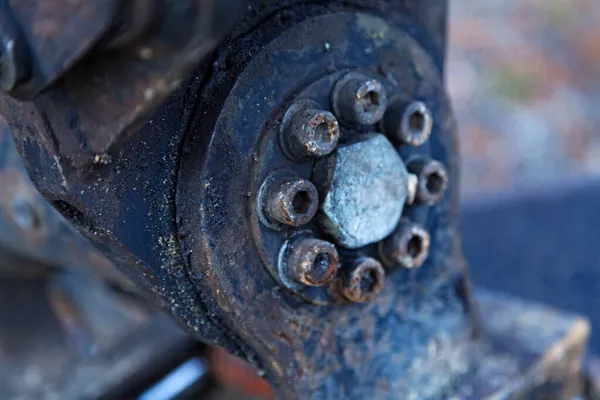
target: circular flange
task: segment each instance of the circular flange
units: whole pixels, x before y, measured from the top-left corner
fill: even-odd
[[[293,26],[262,47],[259,55],[252,54],[243,68],[229,71],[217,81],[233,83],[226,91],[220,84],[209,85],[200,98],[208,99],[198,107],[196,122],[189,128],[190,136],[185,144],[178,182],[178,224],[191,272],[200,291],[212,294],[238,334],[256,348],[258,354],[274,363],[278,360],[295,359],[289,353],[306,352],[308,359],[302,366],[273,367],[273,374],[296,379],[299,370],[315,374],[328,365],[327,357],[343,357],[337,350],[352,347],[367,325],[353,326],[365,306],[334,303],[338,301],[330,292],[332,285],[304,290],[283,288],[277,263],[283,245],[302,231],[310,231],[315,238],[330,240],[314,220],[301,227],[284,227],[274,230],[262,223],[259,213],[259,188],[274,170],[288,169],[301,178],[312,180],[315,159],[291,160],[282,149],[279,142],[280,125],[287,109],[298,99],[308,99],[331,113],[331,90],[342,75],[352,71],[371,76],[382,83],[390,97],[398,95],[427,104],[435,122],[429,140],[420,147],[398,145],[396,149],[404,160],[418,155],[438,160],[448,167],[453,182],[455,170],[451,157],[455,151],[451,113],[444,94],[440,71],[423,48],[403,30],[392,26],[382,19],[361,13],[341,12],[314,17]],[[445,261],[453,250],[450,207],[454,187],[451,183],[447,196],[434,206],[407,206],[403,215],[426,227],[432,237],[430,256],[421,269],[389,271],[380,295],[368,306],[383,307],[371,322],[393,342],[404,343],[405,330],[397,329],[402,311],[390,305],[401,303],[417,281],[423,288],[432,280],[448,279],[450,264]],[[357,366],[364,373],[353,385],[374,380],[399,383],[392,371],[406,371],[411,365],[411,357],[390,358],[389,350],[370,352],[366,358],[384,357],[391,363],[386,373],[376,378]],[[358,249],[340,251],[340,261],[343,266],[360,257],[378,257],[376,243]],[[349,126],[340,121],[340,143],[376,129],[375,125]],[[337,337],[337,347],[314,352],[301,346],[328,335]],[[325,308],[316,307],[299,300],[298,296],[313,303],[333,305]],[[397,352],[412,351],[401,345]]]

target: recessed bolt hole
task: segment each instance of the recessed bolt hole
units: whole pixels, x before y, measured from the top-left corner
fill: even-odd
[[[308,211],[312,203],[311,195],[306,191],[300,191],[294,195],[292,204],[295,214],[306,214]]]
[[[410,257],[414,258],[418,257],[421,253],[423,249],[423,241],[421,237],[417,235],[413,235],[409,240],[407,244],[407,251]]]
[[[421,112],[419,111],[415,111],[417,112],[412,113],[409,118],[409,126],[412,133],[416,134],[420,134],[425,128],[426,119],[425,115]]]
[[[427,178],[426,186],[428,191],[435,196],[440,195],[444,191],[445,183],[445,178],[441,174],[437,172],[432,172]]]
[[[365,94],[365,95],[363,99],[363,107],[365,112],[372,112],[376,110],[381,104],[381,100],[380,93],[379,93],[375,91],[370,91]]]
[[[315,133],[315,137],[314,137],[317,142],[324,143],[330,142],[332,138],[331,131],[329,124],[327,122],[323,122],[318,124],[315,128],[314,133]]]
[[[331,258],[329,254],[325,253],[319,253],[315,258],[313,262],[313,271],[315,276],[322,276],[328,274],[329,268],[331,262]]]
[[[368,293],[373,291],[377,285],[377,275],[376,271],[370,269],[366,271],[365,271],[360,282],[360,288],[363,293]]]

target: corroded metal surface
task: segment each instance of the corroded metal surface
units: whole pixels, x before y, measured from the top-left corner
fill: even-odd
[[[569,400],[585,394],[583,364],[590,328],[588,321],[583,317],[512,297],[479,289],[476,296],[480,308],[483,323],[488,339],[482,350],[479,364],[472,375],[459,385],[452,395],[462,399],[512,399],[546,399]]]
[[[223,81],[233,80],[231,88],[211,84],[202,91],[194,123],[185,144],[178,184],[178,224],[189,268],[204,301],[223,311],[221,321],[234,330],[256,353],[256,361],[283,398],[426,398],[439,395],[471,367],[473,325],[464,305],[470,300],[455,287],[464,285],[462,265],[457,250],[451,218],[456,171],[453,156],[454,125],[438,74],[440,70],[411,36],[379,19],[364,14],[345,12],[323,14],[320,6],[313,6],[314,17],[292,26],[273,41],[259,46],[261,51],[239,70],[222,72]],[[307,97],[329,108],[329,89],[340,77],[334,72],[339,64],[379,74],[383,71],[391,91],[404,92],[428,102],[436,122],[429,143],[416,151],[431,155],[449,165],[451,186],[445,198],[433,208],[418,206],[408,212],[411,218],[422,221],[432,233],[431,255],[419,271],[395,270],[387,274],[380,295],[366,305],[333,302],[322,308],[306,303],[278,285],[265,271],[265,265],[275,265],[279,249],[286,238],[297,233],[293,229],[274,231],[262,225],[258,215],[256,194],[262,182],[277,166],[288,165],[284,154],[278,147],[278,124],[286,109],[278,106],[293,101],[294,96]],[[254,48],[244,48],[246,40],[222,50],[224,59],[230,54],[253,54]],[[294,164],[293,168],[302,176],[310,176],[312,162]],[[376,253],[376,249],[367,247],[359,249],[368,255]],[[264,29],[281,29],[280,25],[265,24]],[[341,262],[347,265],[352,256],[344,254]],[[307,82],[301,91],[297,82]]]
[[[16,19],[24,28],[26,43],[32,50],[32,77],[18,88],[29,101],[24,104],[6,95],[0,97],[0,108],[11,125],[36,136],[47,152],[53,154],[63,180],[73,179],[71,175],[87,175],[93,169],[107,164],[130,135],[137,131],[147,118],[189,75],[203,57],[213,48],[235,20],[241,1],[191,1],[167,0],[162,2],[152,29],[142,37],[117,49],[110,48],[119,32],[119,20],[115,17],[124,15],[128,3],[117,1],[28,1],[10,1]],[[60,76],[62,80],[55,82],[51,90],[38,94],[40,90],[55,81]],[[56,115],[69,116],[64,118],[47,118]],[[218,19],[222,14],[231,17]]]
[[[53,0],[3,0],[3,13],[8,13],[20,30],[22,37],[21,43],[15,42],[14,45],[24,46],[26,52],[30,70],[25,77],[10,93],[19,97],[30,99],[47,85],[59,78],[77,61],[81,59],[109,30],[118,9],[119,0],[89,1]]]
[[[0,280],[0,345],[3,350],[3,356],[0,362],[0,393],[4,399],[62,399],[66,400],[112,398],[134,398],[129,392],[145,387],[194,352],[197,343],[179,329],[167,318],[138,299],[127,296],[87,273],[66,272],[46,278],[14,281]]]
[[[456,157],[455,127],[442,82],[445,2],[385,1],[304,2],[287,0],[279,2],[252,1],[228,40],[147,120],[134,140],[125,140],[152,107],[158,105],[183,76],[146,74],[154,66],[195,64],[199,58],[176,57],[168,52],[118,53],[124,57],[87,59],[30,104],[21,104],[2,98],[2,111],[11,115],[10,123],[35,184],[49,201],[167,310],[201,338],[250,359],[268,377],[283,398],[424,398],[439,395],[472,366],[473,322],[468,287],[456,237]],[[417,149],[397,149],[403,158],[415,152],[441,160],[450,172],[450,190],[435,207],[414,206],[406,214],[432,232],[431,256],[419,271],[396,270],[387,275],[379,296],[370,304],[348,304],[335,300],[331,306],[317,307],[279,285],[271,272],[282,244],[295,232],[291,228],[278,232],[259,224],[256,195],[261,182],[285,158],[278,150],[278,125],[296,91],[306,92],[325,109],[329,108],[330,92],[311,85],[323,78],[328,88],[351,68],[379,76],[388,91],[397,91],[427,103],[436,122],[429,143]],[[296,166],[301,177],[311,173],[312,164]],[[367,246],[359,251],[370,257],[377,249]],[[360,255],[358,251],[342,257],[345,262]],[[114,88],[134,88],[125,92]]]
[[[99,252],[85,239],[58,213],[42,198],[29,179],[22,162],[16,150],[7,125],[4,121],[0,119],[0,193],[0,268],[4,276],[28,276],[44,274],[55,268],[90,269],[96,273],[126,288],[132,288],[131,283]]]
[[[319,162],[315,168],[328,170],[321,174],[328,179],[319,186],[327,187],[321,207],[323,216],[321,220],[324,229],[330,233],[341,246],[353,249],[377,242],[391,234],[400,220],[407,197],[408,181],[408,173],[402,160],[390,142],[381,134],[364,135],[360,141],[340,146],[333,155]]]

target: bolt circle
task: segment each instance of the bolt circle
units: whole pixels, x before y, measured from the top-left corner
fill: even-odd
[[[399,265],[405,268],[416,268],[421,267],[428,255],[431,241],[430,236],[425,228],[403,217],[394,234],[383,241],[379,245],[379,253],[382,261],[386,267],[391,268]]]
[[[334,245],[326,241],[313,238],[305,238],[292,244],[291,248],[288,252],[287,260],[285,262],[294,280],[308,286],[323,286],[330,282],[335,276],[337,272],[339,263],[339,258],[338,253]]]
[[[338,143],[340,134],[338,122],[333,114],[325,110],[320,109],[317,103],[308,100],[300,100],[293,104],[286,113],[283,119],[280,140],[281,146],[288,157],[294,160],[298,160],[310,157],[322,157],[327,155],[334,151]]]
[[[296,176],[286,171],[285,173],[275,173],[268,177],[263,184],[259,192],[260,201],[259,210],[263,216],[263,223],[273,228],[278,228],[277,224],[292,226],[297,227],[310,222],[317,212],[319,201],[317,189],[309,180]]]
[[[348,300],[352,302],[362,303],[366,303],[375,299],[382,290],[385,278],[385,272],[382,266],[376,259],[368,257],[356,259],[353,264],[343,272],[342,277],[339,282],[341,294]]]
[[[387,105],[387,97],[385,89],[380,81],[365,76],[361,74],[352,72],[347,74],[337,82],[332,92],[332,103],[334,111],[337,117],[344,122],[351,124],[356,124],[369,125],[377,123],[383,118]]]
[[[381,127],[391,138],[398,142],[414,146],[419,146],[426,142],[430,136],[433,128],[433,117],[431,112],[425,103],[418,101],[412,102],[407,105],[402,101],[396,101],[391,104],[384,117]]]
[[[418,184],[416,198],[416,203],[431,205],[435,204],[442,199],[448,187],[448,183],[449,179],[447,170],[443,164],[437,161],[429,159],[420,159],[409,162],[407,167],[409,171],[418,176]]]

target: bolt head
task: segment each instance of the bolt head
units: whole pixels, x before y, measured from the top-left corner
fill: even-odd
[[[416,159],[408,163],[408,170],[418,177],[418,183],[416,197],[416,202],[422,204],[433,205],[442,199],[448,187],[449,179],[448,172],[444,165],[439,161],[427,159]]]
[[[385,273],[381,264],[376,260],[369,257],[357,259],[350,267],[343,271],[340,283],[340,292],[346,299],[353,302],[362,303],[370,302],[378,296],[383,287],[385,277]]]
[[[308,286],[323,286],[330,282],[335,276],[337,272],[339,263],[339,258],[338,253],[334,245],[326,241],[313,238],[307,238],[292,243],[288,250],[286,264],[292,275],[294,280]]]
[[[325,110],[320,109],[317,104],[309,100],[300,100],[292,105],[288,110],[283,118],[280,143],[284,151],[289,158],[296,160],[311,157],[321,157],[329,154],[334,151],[338,143],[339,137],[339,128],[337,120],[333,114]]]
[[[394,234],[380,243],[379,248],[380,257],[383,263],[388,267],[401,266],[405,268],[418,268],[423,264],[429,254],[430,240],[430,235],[424,227],[407,219],[403,218],[399,224]]]
[[[259,192],[259,214],[263,223],[268,226],[275,229],[280,228],[284,225],[292,226],[296,227],[310,222],[315,215],[318,209],[319,198],[317,190],[309,180],[299,177],[290,171],[280,171],[269,176],[263,183]]]
[[[396,101],[391,104],[386,113],[382,125],[383,129],[391,139],[397,142],[414,146],[419,146],[426,142],[430,136],[433,128],[433,117],[431,111],[424,102],[416,101],[407,104],[402,101]]]
[[[387,105],[387,97],[385,89],[379,80],[370,78],[358,73],[349,73],[339,80],[332,91],[332,102],[335,114],[344,122],[351,124],[356,124],[369,125],[377,123],[383,118]]]
[[[400,220],[407,197],[408,172],[402,160],[392,144],[382,134],[366,134],[360,141],[341,146],[330,156],[318,162],[315,168],[314,179],[324,193],[319,221],[321,225],[341,246],[352,249],[361,247],[381,240],[392,233]]]

